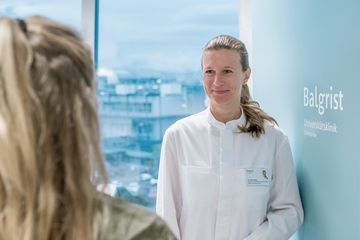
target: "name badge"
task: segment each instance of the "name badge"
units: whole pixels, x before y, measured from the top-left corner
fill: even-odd
[[[266,168],[248,168],[247,170],[246,168],[247,182],[247,186],[268,186],[271,184],[273,177],[272,172],[270,169]]]

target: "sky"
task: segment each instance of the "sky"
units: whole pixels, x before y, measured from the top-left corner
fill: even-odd
[[[99,66],[108,66],[114,68],[127,69],[134,72],[161,71],[179,73],[200,71],[201,50],[207,41],[218,34],[229,34],[238,37],[238,15],[239,9],[238,0],[181,0],[174,1],[154,0],[150,1],[140,0],[130,1],[100,1],[99,56]]]
[[[122,73],[149,75],[159,72],[173,73],[178,75],[200,71],[201,49],[209,39],[220,34],[228,34],[238,37],[238,22],[239,0],[175,0],[171,1],[157,0],[100,0],[99,9],[99,61],[98,66]],[[81,30],[81,0],[0,0],[0,13],[18,17],[22,17],[34,14],[41,14],[62,22],[75,28],[79,31]]]
[[[43,15],[53,19],[61,22],[74,28],[78,31],[82,30],[81,29],[81,0],[0,0],[0,14],[9,16],[14,17],[25,17],[31,15]]]

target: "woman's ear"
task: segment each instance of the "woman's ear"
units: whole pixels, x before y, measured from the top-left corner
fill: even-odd
[[[244,73],[243,85],[244,83],[245,85],[248,81],[250,77],[251,73],[251,69],[249,67]]]

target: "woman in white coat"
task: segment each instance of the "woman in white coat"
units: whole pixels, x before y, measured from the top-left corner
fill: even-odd
[[[260,109],[259,105],[251,99],[247,82],[251,74],[247,51],[243,43],[237,39],[227,35],[220,35],[209,41],[203,51],[202,64],[204,88],[210,100],[210,106],[204,111],[178,121],[167,130],[164,137],[160,163],[156,212],[166,220],[180,240],[287,240],[299,227],[303,221],[303,212],[288,138],[277,125],[275,120]]]

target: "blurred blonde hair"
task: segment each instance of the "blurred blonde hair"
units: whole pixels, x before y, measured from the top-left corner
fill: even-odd
[[[71,29],[43,17],[30,17],[21,21],[1,16],[0,21],[0,187],[0,239],[14,240],[85,239],[96,239],[98,232],[95,222],[101,213],[94,184],[107,181],[100,146],[99,128],[93,66],[90,51],[86,48],[78,35]]]
[[[242,85],[240,102],[241,106],[246,117],[246,122],[245,126],[238,126],[239,130],[245,133],[250,133],[254,137],[259,138],[261,134],[265,133],[264,121],[268,121],[272,123],[278,125],[275,119],[267,114],[262,110],[257,102],[252,100],[249,89],[248,84]],[[225,49],[237,51],[240,56],[240,62],[243,71],[250,69],[249,63],[249,59],[247,50],[243,42],[231,36],[227,35],[220,35],[215,37],[208,42],[202,50],[205,51]]]

